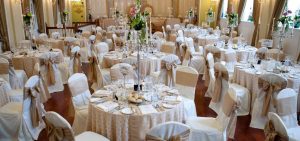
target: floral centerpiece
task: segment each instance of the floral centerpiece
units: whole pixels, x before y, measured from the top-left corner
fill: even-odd
[[[279,30],[278,27],[282,27],[282,31],[283,31],[287,32],[289,28],[290,28],[293,23],[293,19],[291,15],[292,13],[292,11],[291,10],[287,10],[287,12],[286,10],[278,20],[279,24],[280,25],[274,25],[276,26],[275,30]]]
[[[145,12],[142,13],[141,10],[141,0],[136,0],[136,2],[135,6],[130,9],[129,19],[130,29],[133,29],[140,32],[139,39],[141,43],[143,43],[145,42],[146,34],[147,31],[146,30],[147,18],[149,14],[149,13],[145,11]]]
[[[211,6],[208,10],[207,15],[207,20],[209,23],[214,21],[214,12]]]
[[[300,28],[300,10],[297,10],[294,18],[294,28]]]
[[[227,15],[228,26],[232,28],[235,27],[239,26],[238,25],[238,14],[233,12],[228,14]]]
[[[66,10],[65,9],[62,13],[63,19],[62,19],[64,24],[65,23],[66,23],[68,19],[68,14],[69,16],[70,12]]]
[[[194,16],[194,11],[191,7],[187,12],[187,17],[189,18],[193,18]]]
[[[25,25],[30,26],[32,17],[33,17],[32,13],[26,10],[27,11],[23,16],[23,20]]]

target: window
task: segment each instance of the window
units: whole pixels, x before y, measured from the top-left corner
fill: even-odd
[[[292,11],[292,15],[291,13],[292,17],[294,17],[297,12],[297,10],[300,10],[300,1],[298,0],[288,0],[287,5],[287,9]]]
[[[240,18],[241,18],[241,21],[248,21],[253,22],[253,5],[254,1],[252,0],[246,0],[245,6],[244,9]]]
[[[221,17],[224,17],[224,19],[227,14],[228,0],[223,0],[222,10]]]

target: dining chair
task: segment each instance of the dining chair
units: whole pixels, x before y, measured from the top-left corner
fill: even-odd
[[[222,107],[216,118],[208,117],[191,117],[187,119],[186,123],[189,127],[190,125],[191,132],[190,137],[190,141],[200,140],[211,141],[227,141],[228,138],[233,138],[234,136],[235,129],[236,123],[236,109],[237,111],[239,104],[238,106],[239,101],[236,95],[231,91],[230,91],[224,95],[224,102],[222,103]]]
[[[269,120],[266,124],[265,130],[266,138],[271,140],[276,138],[277,139],[293,141],[300,141],[300,133],[299,135],[300,130],[300,126],[295,127],[291,128],[288,129],[285,125],[280,116],[273,112],[269,112],[268,115],[268,120]]]
[[[1,62],[3,62],[5,65],[8,61],[9,68],[8,66],[9,73],[8,71],[9,76],[7,77],[9,77],[8,81],[10,84],[13,90],[14,89],[22,89],[28,78],[24,70],[16,70],[14,69],[12,59],[2,54],[0,54]],[[2,59],[6,59],[7,61],[6,61]],[[5,67],[0,67],[3,68]]]
[[[252,95],[253,99],[255,100],[253,106],[252,110],[251,117],[250,127],[261,129],[263,129],[265,124],[267,121],[267,116],[268,112],[275,112],[276,110],[274,101],[279,92],[287,86],[287,81],[284,77],[271,73],[266,73],[268,74],[263,74],[258,77],[258,84],[257,84],[259,89],[257,95]]]
[[[0,108],[0,140],[37,140],[40,133],[45,127],[45,124],[42,118],[45,111],[42,104],[40,100],[39,84],[39,80],[38,76],[34,75],[35,76],[30,77],[26,83],[24,89],[24,98],[23,102],[14,102],[4,101],[4,102],[0,100],[2,106]],[[5,93],[0,93],[1,95]]]
[[[282,90],[281,90],[275,98],[276,100],[276,111],[277,115],[281,118],[284,124],[288,129],[291,128],[296,127],[298,126],[297,115],[297,99],[298,95],[295,91],[295,90],[290,88],[286,88]]]
[[[74,119],[72,127],[75,133],[75,135],[79,134],[85,131],[86,131],[87,124],[88,108],[89,100],[91,96],[91,95],[88,84],[87,77],[82,73],[75,73],[69,78],[68,83],[69,88],[72,96],[72,102],[75,112]]]
[[[145,140],[148,141],[157,141],[168,140],[185,141],[189,141],[190,130],[189,126],[186,125],[182,123],[178,122],[170,121],[172,122],[167,122],[159,124],[150,129],[146,134]]]
[[[194,68],[190,67],[182,66],[183,67],[178,67],[176,70],[176,81],[175,88],[178,89],[182,97],[185,109],[185,113],[187,117],[196,116],[197,116],[196,111],[195,104],[194,99],[195,101],[195,92],[199,74]]]
[[[70,125],[62,116],[55,112],[51,111],[50,111],[45,114],[45,120],[46,122],[48,135],[49,141],[56,141],[60,140],[67,141],[108,141],[110,140],[101,135],[94,132],[89,131],[85,131],[75,136],[75,134]]]

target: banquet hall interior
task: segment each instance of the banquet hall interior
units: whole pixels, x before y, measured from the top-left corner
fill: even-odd
[[[300,141],[300,68],[300,0],[294,0],[0,0],[0,141],[110,141],[270,141]]]

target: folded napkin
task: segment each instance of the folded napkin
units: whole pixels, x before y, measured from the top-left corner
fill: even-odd
[[[179,102],[183,99],[182,98],[181,96],[165,96],[164,99],[164,101],[169,102]]]
[[[167,91],[168,93],[175,94],[179,94],[179,91],[176,89],[171,89]]]
[[[157,110],[151,105],[140,105],[142,106],[138,106],[142,114],[146,114],[157,113]]]
[[[119,106],[119,104],[112,101],[106,101],[106,102],[98,104],[97,107],[101,108],[103,111],[107,112],[112,110]]]
[[[96,102],[102,100],[102,98],[90,98],[90,102],[93,102],[91,103]]]
[[[107,97],[112,95],[114,93],[111,91],[103,90],[99,90],[97,91],[92,95],[95,97]]]

